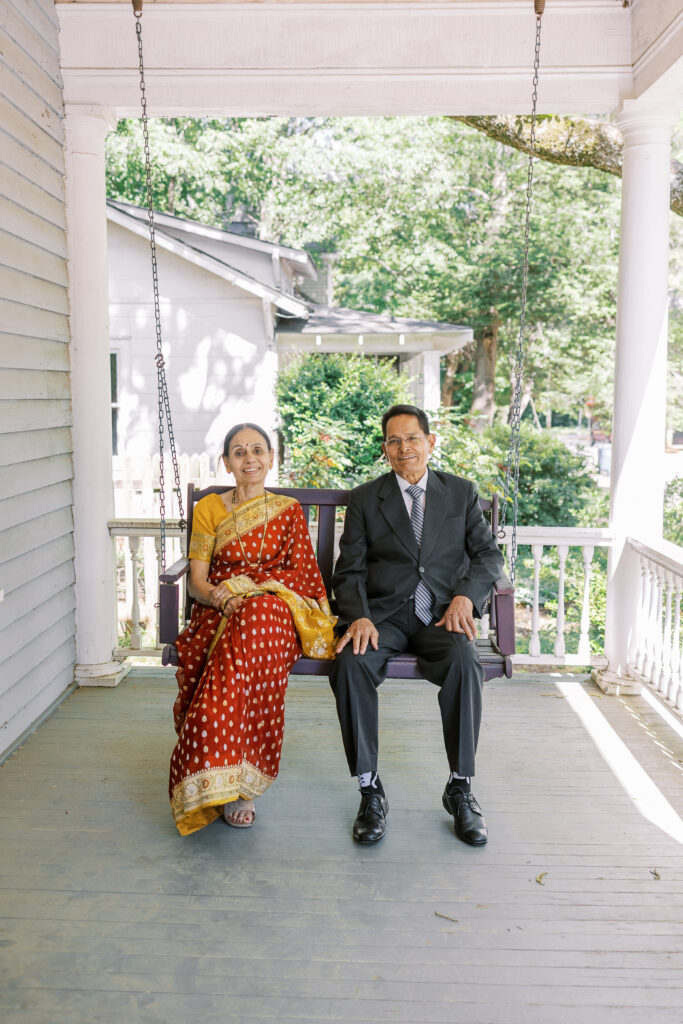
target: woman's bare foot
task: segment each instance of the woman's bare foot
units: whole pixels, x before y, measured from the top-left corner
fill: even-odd
[[[223,816],[226,823],[234,827],[245,828],[252,826],[255,819],[255,810],[253,801],[240,798],[223,806]]]

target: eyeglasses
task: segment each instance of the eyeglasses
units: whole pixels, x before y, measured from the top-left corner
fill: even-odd
[[[416,434],[401,438],[394,437],[387,439],[384,443],[386,448],[392,451],[398,451],[403,444],[407,447],[416,447],[422,442],[427,440],[427,435],[423,434],[414,435]]]

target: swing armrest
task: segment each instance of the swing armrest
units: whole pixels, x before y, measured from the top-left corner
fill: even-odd
[[[189,558],[183,557],[174,563],[163,573],[159,577],[160,582],[168,584],[177,583],[189,570]]]
[[[493,614],[498,648],[505,657],[515,653],[514,590],[510,580],[505,574],[501,574],[494,584],[492,596]]]

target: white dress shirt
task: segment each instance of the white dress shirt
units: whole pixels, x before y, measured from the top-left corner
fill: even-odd
[[[412,514],[413,499],[408,492],[408,488],[412,486],[409,481],[395,473],[398,484],[399,484],[409,516],[410,518]],[[416,484],[421,488],[422,492],[421,499],[423,511],[425,507],[426,497],[426,490],[428,478],[428,470],[425,470],[423,477]]]

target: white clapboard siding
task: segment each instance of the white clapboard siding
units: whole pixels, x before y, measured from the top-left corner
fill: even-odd
[[[0,435],[0,467],[12,467],[25,462],[50,456],[70,453],[72,449],[71,434],[67,427],[54,430],[45,430],[23,431],[17,434],[8,434]]]
[[[11,301],[0,296],[0,322],[7,333],[15,334],[20,336],[41,337],[52,340],[61,341],[68,344],[69,338],[68,316],[44,308]]]
[[[66,259],[66,242],[64,228],[50,223],[11,198],[4,196],[0,192],[0,222],[5,230]]]
[[[16,335],[11,335],[0,331],[0,368],[32,369],[47,370],[57,370],[68,373],[70,366],[68,347],[62,343],[42,338],[21,337]]]
[[[72,504],[72,489],[70,481],[64,481],[59,483],[39,488],[27,494],[23,494],[4,499],[2,503],[2,522],[5,529],[21,524],[26,524],[41,515],[62,508],[70,508]],[[4,545],[0,534],[0,561],[6,561],[10,555],[3,552]]]
[[[24,305],[68,315],[68,305],[65,287],[56,285],[50,282],[18,270],[10,269],[0,265],[0,297],[7,299],[11,298],[15,301]]]
[[[0,400],[0,433],[19,432],[23,430],[49,429],[71,425],[72,421],[70,400],[58,400],[24,401]]]
[[[67,606],[62,617],[52,624],[44,626],[41,620],[39,633],[35,637],[33,620],[37,617],[34,612],[32,617],[25,617],[12,628],[18,632],[23,625],[23,643],[21,649],[11,657],[3,660],[3,671],[0,677],[0,699],[6,694],[22,679],[30,679],[32,671],[44,662],[49,660],[56,649],[73,628],[74,615],[72,610],[75,603],[72,590],[71,601],[71,609]]]
[[[73,475],[72,468],[72,462],[70,454],[48,456],[42,459],[35,459],[8,467],[0,468],[0,493],[8,498],[32,493],[36,488],[36,481],[45,486],[71,480]]]
[[[0,722],[0,749],[5,749],[13,743],[16,737],[28,730],[50,705],[56,701],[73,682],[75,653],[73,636],[53,651],[50,660],[31,670],[28,676],[18,681],[12,689],[2,697],[3,710],[8,718]]]
[[[69,333],[67,284],[63,102],[60,69],[57,19],[52,0],[3,0],[0,21],[0,344],[0,587],[5,595],[0,607],[0,649],[3,653],[3,670],[0,680],[0,754],[18,740],[73,683],[75,655],[71,403],[69,371]]]
[[[7,28],[4,35],[2,55],[3,63],[14,72],[15,76],[20,76],[24,81],[31,80],[33,91],[39,90],[39,94],[57,113],[61,106],[61,89],[58,81],[54,78],[37,63],[30,53],[22,49],[12,38]]]
[[[19,589],[17,597],[13,604],[21,601],[25,607],[38,597],[40,602],[40,615],[42,630],[46,631],[75,609],[75,601],[73,587],[73,562],[44,574],[40,579]],[[24,648],[25,637],[33,632],[32,620],[37,613],[32,609],[17,616],[6,628],[3,646],[3,658],[6,664],[15,654],[20,656],[19,665],[26,652]],[[8,679],[4,670],[0,682],[0,695],[8,689],[11,682],[15,682],[17,677]],[[32,647],[40,641],[32,640]]]
[[[48,250],[1,230],[0,231],[0,263],[6,267],[12,267],[19,271],[50,282],[63,288],[67,286],[67,276],[63,258],[52,253]]]
[[[13,559],[33,551],[38,543],[42,547],[49,544],[61,542],[64,537],[70,537],[73,541],[73,522],[72,507],[68,506],[57,509],[30,520],[30,529],[23,523],[17,526],[3,530],[0,534],[0,553],[4,550],[5,554],[4,558],[0,558],[0,562],[8,563]],[[0,572],[4,571],[0,563]]]
[[[2,163],[9,167],[21,167],[23,177],[53,196],[63,199],[65,195],[64,178],[59,169],[46,162],[24,146],[8,133],[6,124],[0,123],[0,153],[2,153]]]
[[[6,597],[12,592],[23,586],[32,585],[57,567],[71,564],[74,553],[73,537],[71,533],[62,536],[53,541],[40,543],[42,539],[40,530],[32,522],[30,531],[41,545],[11,558],[2,565],[2,578]],[[0,605],[0,622],[2,622],[2,605]]]
[[[68,375],[63,372],[48,370],[32,370],[22,369],[6,369],[3,373],[3,387],[7,387],[12,396],[13,400],[28,399],[32,400],[57,399],[68,399],[70,395]]]
[[[0,194],[12,198],[21,205],[55,226],[64,227],[64,216],[63,197],[55,197],[40,187],[32,183],[30,179],[17,171],[0,163]]]
[[[25,0],[4,0],[1,23],[4,34],[33,58],[54,81],[60,81],[59,56],[57,36],[56,30],[51,31],[37,10],[33,18],[29,12]]]

